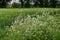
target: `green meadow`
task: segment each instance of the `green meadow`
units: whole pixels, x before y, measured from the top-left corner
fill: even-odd
[[[0,9],[0,40],[60,40],[60,8],[20,8],[22,9],[16,8],[18,9]]]

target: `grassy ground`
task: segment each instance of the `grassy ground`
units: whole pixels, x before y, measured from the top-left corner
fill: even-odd
[[[59,11],[58,7],[57,9],[52,8],[54,9],[48,8],[50,9],[46,8],[48,9],[43,8],[45,9],[41,8],[33,8],[29,9],[31,8],[27,8],[25,9],[0,9],[0,26],[4,26],[11,25],[11,22],[14,21],[14,18],[19,15],[22,16],[28,15],[29,13],[29,15],[33,14],[37,12],[41,12],[40,13],[45,11],[49,11],[54,12],[52,11],[56,12],[54,11]]]
[[[58,8],[26,8],[22,9],[0,9],[0,40],[60,40],[60,9]]]

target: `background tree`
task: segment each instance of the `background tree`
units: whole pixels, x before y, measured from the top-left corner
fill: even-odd
[[[20,8],[20,4],[19,3],[15,3],[15,1],[12,5],[12,8]]]
[[[59,0],[19,0],[21,4],[21,6],[20,4],[21,8],[26,7],[27,8],[32,7],[32,4],[31,5],[32,1],[34,2],[34,6],[33,7],[51,7],[55,8],[57,5],[58,7],[57,2]],[[7,5],[9,1],[12,1],[10,0],[0,0],[0,7],[2,8],[6,8]],[[49,1],[49,2],[48,3],[48,1]],[[14,4],[15,6],[15,3]],[[17,4],[17,6],[18,6],[18,5]]]
[[[25,7],[24,6],[24,0],[19,0],[21,3],[21,8]]]
[[[57,3],[57,0],[50,0],[50,6],[55,8]]]
[[[35,2],[34,6],[37,7],[39,7],[40,3],[38,0],[33,1]]]
[[[26,1],[25,6],[27,8],[31,7],[30,6],[30,0],[24,0]]]
[[[43,7],[43,0],[38,0],[40,4],[40,5],[38,6]]]
[[[48,4],[48,0],[44,0],[44,7],[48,7],[49,3]]]
[[[0,0],[0,6],[1,8],[5,8],[9,1],[12,1],[10,0]]]

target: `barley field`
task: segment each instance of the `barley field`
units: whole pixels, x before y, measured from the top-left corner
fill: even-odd
[[[0,9],[0,40],[60,40],[60,8],[22,8],[24,9],[20,8],[22,9]]]

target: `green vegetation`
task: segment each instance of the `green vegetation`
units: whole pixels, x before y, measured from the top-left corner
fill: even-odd
[[[0,9],[0,27],[8,26],[12,24],[11,23],[14,19],[16,17],[19,15],[17,11],[15,10],[13,10],[9,9],[11,10],[7,9]]]
[[[0,8],[26,8],[37,7],[35,8],[39,7],[39,8],[43,7],[41,8],[45,7],[48,8],[46,7],[51,8],[49,7],[54,8],[60,8],[60,1],[58,0],[23,0],[25,1],[21,0],[0,0]],[[11,3],[12,3],[12,4],[11,5]]]
[[[0,40],[60,40],[60,9],[56,8],[26,8],[22,9],[0,9]]]

